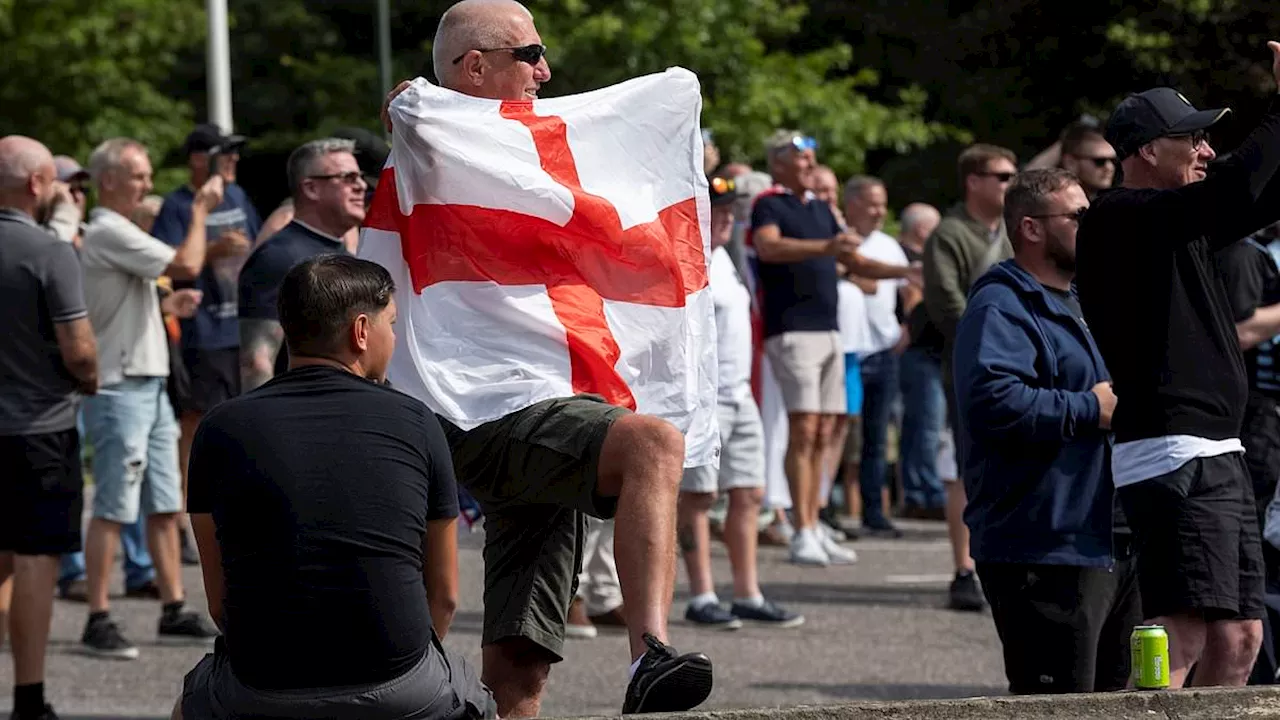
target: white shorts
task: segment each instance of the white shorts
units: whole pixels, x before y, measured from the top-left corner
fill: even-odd
[[[846,415],[847,399],[845,387],[845,358],[839,333],[835,331],[825,332],[784,332],[765,340],[765,348],[788,412]]]
[[[709,466],[685,468],[680,487],[681,492],[708,493],[743,488],[762,488],[765,484],[765,460],[763,427],[759,410],[753,396],[748,392],[736,403],[718,403],[718,417],[721,442],[720,466],[718,470]]]

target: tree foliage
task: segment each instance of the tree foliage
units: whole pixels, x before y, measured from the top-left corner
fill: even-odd
[[[162,153],[181,142],[195,116],[190,98],[162,92],[159,85],[173,72],[181,52],[194,46],[203,46],[206,22],[198,2],[163,0],[0,0],[0,127],[6,133],[26,134],[42,140],[56,153],[73,154],[82,160],[98,141],[120,135],[134,137]]]

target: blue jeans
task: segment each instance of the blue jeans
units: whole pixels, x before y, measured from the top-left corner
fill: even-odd
[[[881,494],[886,482],[887,462],[888,427],[895,398],[899,391],[899,372],[898,359],[891,349],[862,358],[863,402],[862,422],[863,442],[859,479],[864,525],[882,526],[889,521],[883,516]]]
[[[127,588],[137,588],[154,580],[154,566],[146,545],[145,518],[140,517],[135,523],[122,527],[121,539],[124,556],[125,584]],[[86,572],[83,552],[65,553],[61,558],[58,584],[64,587],[74,581],[84,579]],[[82,438],[85,437],[83,414],[77,412],[77,428]],[[86,447],[82,443],[82,450]]]
[[[942,430],[945,424],[946,405],[942,382],[940,362],[921,349],[910,348],[901,357],[901,390],[903,394],[904,406],[899,458],[902,466],[905,502],[910,505],[928,509],[945,507],[945,493],[937,468],[937,458]]]

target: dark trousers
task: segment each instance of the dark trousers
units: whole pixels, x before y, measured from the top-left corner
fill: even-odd
[[[891,349],[862,358],[861,373],[864,393],[862,418],[863,440],[859,479],[864,524],[883,524],[888,521],[883,514],[881,494],[886,482],[888,433],[894,401],[899,390],[899,371],[898,358]]]
[[[936,467],[941,434],[946,422],[946,407],[939,360],[920,348],[910,348],[902,356],[900,362],[901,390],[903,397],[903,411],[899,459],[903,477],[904,498],[907,505],[923,508],[942,508],[945,504],[945,492]]]
[[[1052,565],[977,563],[977,571],[1002,643],[1006,674],[1011,694],[1032,694],[1111,691],[1125,688],[1130,672],[1130,637],[1133,627],[1143,622],[1137,579],[1136,556],[1118,559],[1113,569]]]

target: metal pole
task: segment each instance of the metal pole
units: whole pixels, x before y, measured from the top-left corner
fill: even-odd
[[[208,21],[207,66],[207,85],[209,121],[219,126],[224,133],[231,133],[233,129],[231,89],[231,78],[227,0],[206,0]]]
[[[380,102],[392,86],[390,19],[389,0],[377,0],[377,28],[378,40],[380,87],[377,100]]]

